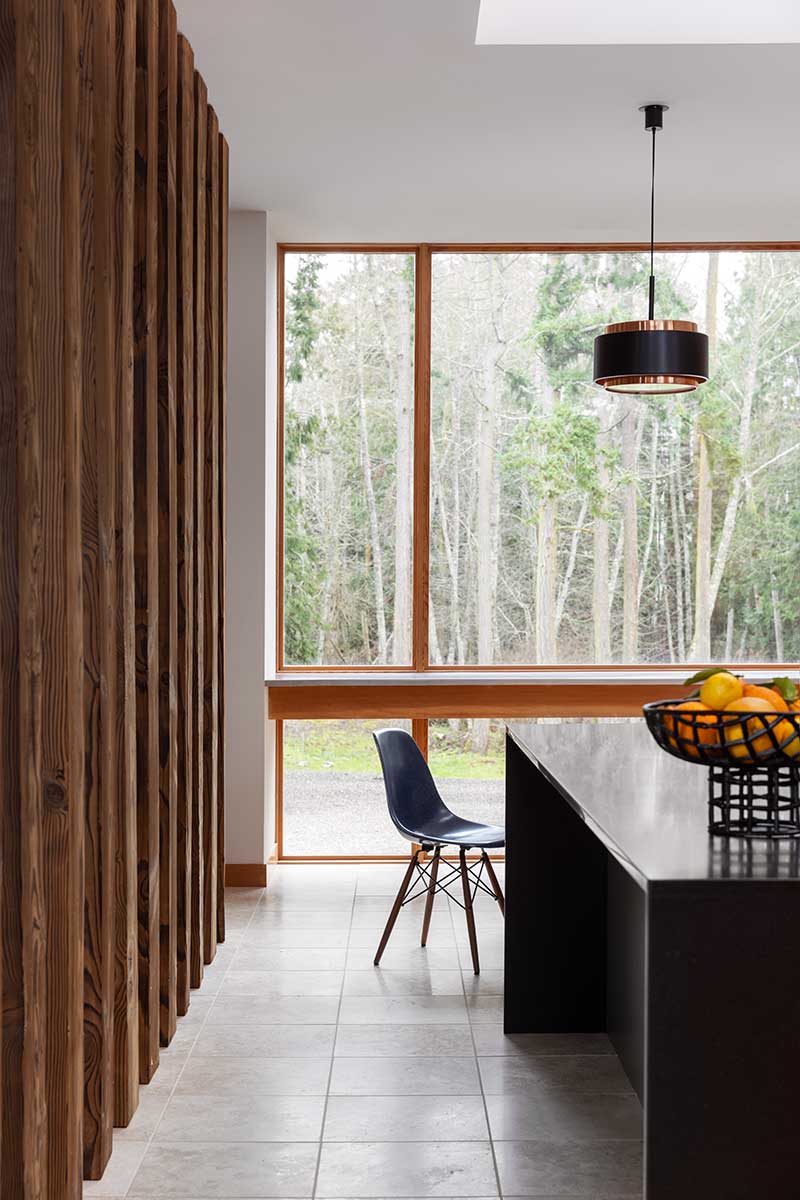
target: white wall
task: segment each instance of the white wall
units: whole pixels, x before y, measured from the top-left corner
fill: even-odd
[[[226,860],[231,863],[264,863],[274,838],[265,813],[265,578],[267,470],[275,458],[266,456],[267,326],[269,309],[274,309],[274,283],[267,283],[268,233],[266,212],[234,211],[230,212],[229,233],[228,445],[227,486],[226,728],[225,786],[226,790]]]
[[[278,423],[277,418],[278,332],[277,309],[277,244],[268,220],[267,267],[267,324],[266,343],[267,365],[266,426],[266,639],[265,678],[274,676],[276,668],[276,515],[277,496],[275,486]],[[267,855],[271,854],[276,839],[275,822],[275,722],[266,722],[265,830]]]

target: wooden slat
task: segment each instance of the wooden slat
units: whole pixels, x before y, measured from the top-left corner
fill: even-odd
[[[188,1010],[190,994],[193,776],[194,569],[195,505],[194,480],[194,116],[194,57],[187,40],[178,37],[177,239],[177,318],[176,409],[178,536],[177,700],[178,704],[177,750],[178,756],[177,803],[177,1010],[180,1015]]]
[[[176,416],[175,385],[177,345],[176,334],[176,190],[177,52],[177,18],[172,0],[159,0],[159,15],[158,282],[158,556],[159,590],[158,612],[159,648],[160,887],[160,1044],[168,1046],[176,1030],[177,935],[177,696],[176,692],[177,642],[177,509]]]
[[[209,964],[215,956],[217,943],[217,857],[218,817],[217,813],[218,757],[218,618],[219,596],[218,546],[219,524],[219,463],[218,362],[219,324],[218,301],[219,271],[218,255],[219,237],[219,176],[218,159],[219,137],[218,119],[210,106],[207,111],[205,353],[205,390],[204,539],[204,677],[203,700],[204,713],[203,814],[204,868],[204,961]]]
[[[191,936],[191,987],[198,987],[202,979],[204,960],[204,848],[204,705],[203,701],[205,632],[204,627],[204,556],[205,530],[204,507],[205,416],[206,192],[207,90],[202,78],[195,71],[195,210],[194,310],[195,314],[195,525],[194,606],[193,755],[192,871]]]
[[[228,341],[228,220],[229,198],[229,146],[221,133],[219,139],[219,331],[218,405],[219,409],[219,536],[218,665],[218,749],[217,797],[218,830],[217,863],[217,936],[219,941],[225,940],[225,912],[224,899],[225,877],[225,631],[227,484],[227,363]]]
[[[25,146],[26,168],[39,177],[29,195],[48,205],[50,213],[39,212],[40,259],[33,271],[38,291],[34,311],[20,317],[20,329],[38,374],[39,438],[42,474],[38,501],[26,512],[21,511],[20,542],[28,541],[41,569],[41,587],[19,592],[24,630],[33,590],[39,591],[42,659],[37,663],[21,635],[20,660],[39,672],[39,727],[42,733],[41,788],[36,807],[42,818],[42,880],[35,878],[35,850],[27,864],[23,855],[23,877],[34,891],[43,888],[38,901],[22,909],[24,937],[38,941],[43,928],[47,930],[46,1034],[47,1176],[51,1195],[77,1200],[82,1194],[83,1028],[84,983],[83,978],[84,735],[82,715],[83,659],[81,599],[80,292],[82,242],[79,163],[75,152],[78,136],[79,80],[77,66],[82,52],[77,4],[69,1],[46,6],[47,40],[63,39],[63,73],[41,60],[42,75],[33,81],[40,114],[20,96],[19,111],[48,138],[47,152],[37,155]],[[34,1098],[31,1115],[38,1110],[43,1081],[29,1079],[38,1059],[36,1044],[27,1040],[22,1082]],[[35,954],[24,955],[27,979],[36,981]],[[20,482],[25,481],[24,440],[20,444]],[[61,109],[52,91],[61,73]],[[26,1015],[27,1033],[33,1035],[37,1023]],[[61,220],[54,219],[60,185]],[[18,279],[31,276],[21,263]],[[23,726],[23,772],[26,751]],[[25,576],[20,553],[20,577]]]
[[[48,1177],[51,1193],[75,1200],[81,1195],[83,1084],[83,978],[84,734],[82,717],[83,657],[81,600],[80,343],[80,174],[75,149],[78,133],[80,31],[77,4],[69,3],[48,10],[48,38],[60,28],[63,43],[61,130],[54,121],[49,151],[32,168],[49,182],[46,194],[55,202],[55,185],[61,171],[61,221],[42,218],[42,257],[35,273],[39,290],[36,321],[19,320],[31,353],[38,359],[40,374],[41,448],[44,482],[41,492],[42,617],[46,619],[42,642],[41,700],[42,758],[41,795],[44,914],[47,937],[47,1027],[46,1074]],[[40,105],[40,131],[48,126],[51,74],[47,67],[35,84]],[[35,523],[37,512],[21,513],[21,533]],[[38,886],[23,857],[23,878]],[[21,613],[27,613],[27,598],[20,588]],[[23,907],[23,930],[34,914]],[[23,1062],[23,1088],[29,1080],[29,1065]],[[42,1086],[38,1080],[33,1088],[37,1105]],[[25,1057],[35,1060],[34,1046],[28,1045]],[[21,662],[29,658],[21,637]],[[59,385],[63,386],[63,403],[58,405]],[[52,340],[48,344],[41,336],[47,329]]]
[[[6,998],[16,999],[19,987],[18,966],[22,957],[11,920],[19,887],[18,854],[19,732],[16,700],[18,672],[17,498],[16,423],[16,313],[15,124],[16,52],[14,22],[10,6],[0,6],[0,280],[4,281],[0,286],[0,861],[4,862],[0,882],[0,1028],[0,1195],[8,1191],[20,1159],[15,1155],[13,1164],[3,1143],[4,1115],[15,1113],[14,1099],[5,1097],[4,1083],[10,1078],[9,1068],[20,1070],[16,1031],[7,1019]]]
[[[113,1111],[114,839],[117,764],[116,745],[116,641],[115,432],[116,336],[114,292],[113,214],[114,210],[113,167],[115,108],[115,6],[112,0],[80,0],[82,53],[80,57],[79,142],[81,180],[82,452],[82,521],[85,783],[86,812],[85,853],[84,1038],[84,1178],[100,1179],[111,1152]]]
[[[159,1057],[159,771],[158,738],[158,616],[157,357],[156,334],[157,289],[157,184],[158,34],[156,0],[137,0],[136,29],[136,162],[134,206],[134,460],[135,491],[134,550],[135,569],[137,722],[137,779],[139,1038],[140,1080],[148,1083],[157,1066]]]
[[[17,446],[17,225],[15,209],[16,185],[16,42],[13,14],[8,4],[0,8],[0,497],[0,853],[4,867],[0,876],[0,932],[2,936],[2,1025],[0,1029],[0,1187],[10,1194],[21,1191],[24,1165],[21,1136],[23,1117],[21,1088],[9,1086],[9,1080],[21,1078],[24,1029],[24,990],[21,931],[17,917],[21,896],[20,856],[21,852],[20,807],[19,649],[18,516],[19,512]]]
[[[116,464],[117,672],[117,786],[114,1020],[114,1125],[127,1126],[137,1107],[139,1083],[138,1034],[136,755],[136,693],[135,654],[133,418],[133,210],[135,135],[135,0],[116,0],[116,29],[115,288],[117,312]]]
[[[14,25],[8,4],[0,9],[0,827],[2,846],[2,1196],[40,1199],[48,1194],[71,1200],[81,1195],[82,1154],[83,880],[83,777],[81,701],[80,444],[80,217],[78,164],[76,159],[79,38],[75,4],[36,4],[19,1]]]

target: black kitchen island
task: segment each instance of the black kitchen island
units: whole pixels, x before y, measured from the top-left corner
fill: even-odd
[[[545,723],[518,721],[508,725],[506,796],[507,812],[505,1029],[507,1034],[607,1031],[644,1108],[644,1196],[649,1200],[793,1200],[800,1194],[800,872],[800,842],[711,838],[707,831],[707,769],[674,759],[655,746],[643,722]]]

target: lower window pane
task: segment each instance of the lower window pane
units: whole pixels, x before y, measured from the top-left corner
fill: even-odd
[[[504,786],[505,756],[505,720],[500,718],[476,718],[472,719],[433,719],[429,721],[428,750],[429,766],[444,802],[459,816],[482,823],[503,825],[505,820]]]
[[[320,856],[404,855],[410,847],[396,831],[389,817],[378,754],[372,737],[372,731],[390,726],[411,731],[411,721],[392,719],[379,720],[343,720],[285,721],[283,725],[283,854],[289,856]]]

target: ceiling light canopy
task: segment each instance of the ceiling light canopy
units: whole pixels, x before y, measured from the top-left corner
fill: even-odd
[[[708,379],[708,337],[698,331],[695,322],[683,320],[655,320],[654,229],[655,195],[656,135],[663,125],[663,115],[669,106],[655,102],[640,108],[645,114],[645,128],[652,136],[650,224],[650,265],[648,319],[610,324],[594,341],[594,382],[613,394],[668,395],[692,392]]]

